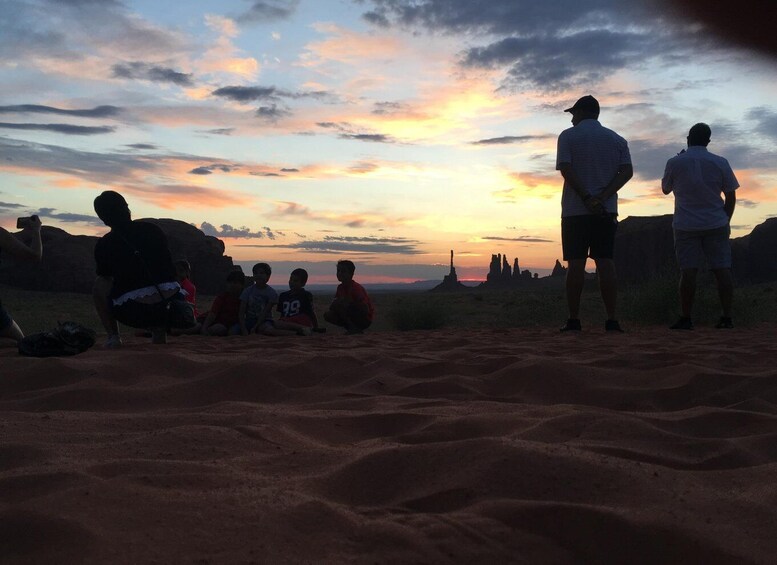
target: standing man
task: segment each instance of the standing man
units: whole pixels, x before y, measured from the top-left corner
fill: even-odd
[[[586,260],[589,256],[595,260],[601,293],[607,316],[605,331],[623,332],[615,316],[617,296],[617,278],[613,259],[615,234],[617,229],[617,192],[634,176],[627,141],[613,131],[602,126],[598,120],[600,109],[598,101],[590,94],[579,99],[572,107],[564,110],[571,113],[573,127],[563,131],[558,138],[557,161],[556,167],[564,178],[562,197],[562,237],[563,257],[568,263],[566,286],[569,318],[560,331],[580,331],[579,307],[584,284]]]
[[[707,124],[697,123],[691,128],[687,137],[687,150],[668,160],[662,182],[663,194],[675,193],[675,206],[673,224],[676,254],[681,273],[679,290],[681,307],[681,317],[670,329],[693,330],[691,315],[695,294],[697,272],[705,257],[709,267],[716,277],[722,313],[716,328],[733,328],[731,309],[733,297],[733,281],[731,271],[730,222],[736,203],[736,190],[739,184],[727,160],[706,150],[711,138],[711,129]]]

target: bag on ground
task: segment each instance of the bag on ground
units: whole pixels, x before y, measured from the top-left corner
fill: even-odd
[[[18,348],[21,355],[37,357],[69,356],[84,352],[94,345],[96,341],[96,333],[92,330],[75,322],[68,321],[58,323],[58,327],[50,331],[28,335],[19,341]]]

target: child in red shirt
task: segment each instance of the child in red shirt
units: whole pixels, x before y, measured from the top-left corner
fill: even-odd
[[[226,291],[216,297],[202,325],[201,331],[202,335],[225,336],[229,334],[231,328],[235,328],[239,322],[240,296],[245,286],[245,274],[240,270],[234,270],[229,273],[226,280]]]
[[[374,318],[374,307],[364,287],[352,279],[356,270],[354,263],[348,260],[342,260],[337,262],[337,277],[341,284],[337,288],[335,299],[328,310],[324,315],[325,321],[345,328],[348,334],[361,333],[370,326]]]

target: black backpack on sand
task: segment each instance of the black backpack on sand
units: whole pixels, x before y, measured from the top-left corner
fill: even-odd
[[[58,323],[58,327],[50,331],[28,335],[19,341],[18,348],[21,355],[37,357],[69,356],[84,352],[94,345],[96,341],[96,332],[75,322],[68,321]]]

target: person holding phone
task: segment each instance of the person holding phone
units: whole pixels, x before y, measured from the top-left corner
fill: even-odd
[[[38,216],[34,215],[30,217],[17,219],[17,228],[22,230],[21,234],[26,235],[25,240],[29,239],[29,244],[0,226],[0,253],[6,253],[18,259],[40,261],[42,257],[41,221]],[[3,307],[0,300],[0,337],[12,339],[19,342],[24,336],[23,332],[11,316]]]

